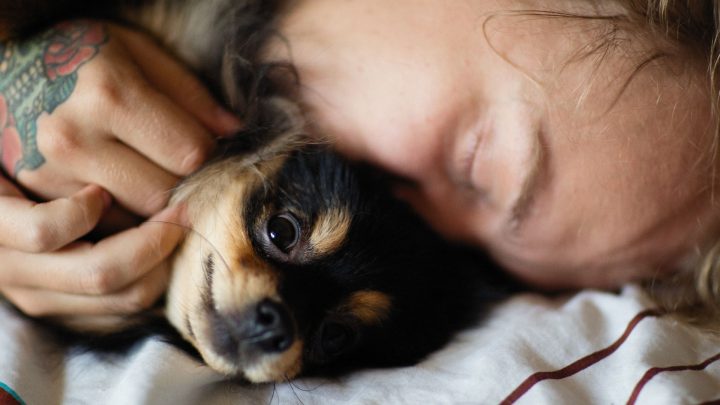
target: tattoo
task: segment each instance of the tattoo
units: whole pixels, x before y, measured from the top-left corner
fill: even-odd
[[[56,108],[69,98],[77,83],[79,67],[94,57],[108,38],[104,25],[86,21],[75,21],[60,24],[38,36],[27,41],[0,43],[0,151],[2,168],[15,178],[21,170],[33,170],[39,168],[45,161],[37,146],[37,121],[43,113],[51,114]]]

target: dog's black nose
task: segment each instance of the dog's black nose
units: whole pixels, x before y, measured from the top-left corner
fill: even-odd
[[[265,353],[271,353],[282,352],[288,349],[294,340],[294,325],[290,316],[286,308],[281,304],[271,300],[267,299],[257,304],[255,311],[253,330],[256,331],[251,339],[251,343]]]
[[[236,361],[238,357],[251,356],[259,354],[271,354],[283,352],[291,346],[295,338],[295,324],[287,308],[281,303],[269,299],[265,299],[249,307],[241,313],[221,315],[216,312],[211,312],[212,342],[216,353],[232,361]]]

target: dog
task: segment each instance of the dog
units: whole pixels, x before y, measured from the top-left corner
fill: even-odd
[[[296,80],[290,63],[259,61],[263,46],[273,34],[273,21],[284,2],[268,0],[173,0],[104,2],[21,0],[0,5],[0,29],[5,37],[16,37],[65,18],[88,17],[113,19],[148,31],[190,66],[242,117],[246,127],[235,136],[222,140],[215,158],[180,184],[172,198],[172,204],[186,203],[191,230],[172,258],[172,275],[161,314],[210,367],[224,374],[257,383],[279,381],[305,374],[326,375],[366,367],[411,365],[448,342],[456,331],[475,321],[489,302],[501,297],[506,288],[492,265],[473,251],[447,243],[424,224],[406,205],[393,197],[385,181],[374,169],[347,160],[309,134],[301,112],[288,90]],[[59,320],[65,327],[96,339],[147,327],[159,318],[143,314],[133,317]]]

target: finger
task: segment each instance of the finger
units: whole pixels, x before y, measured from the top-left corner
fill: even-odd
[[[62,198],[72,195],[78,192],[88,185],[87,183],[68,179],[66,174],[60,172],[53,167],[47,166],[36,170],[30,171],[25,170],[20,172],[17,177],[17,181],[37,200],[46,201]],[[69,162],[63,162],[68,168]]]
[[[4,196],[0,197],[0,228],[0,245],[26,252],[47,252],[55,250],[77,239],[86,234],[95,227],[105,210],[110,204],[111,197],[106,191],[95,185],[90,185],[68,198],[62,198],[44,203],[36,203],[23,197],[13,196]]]
[[[127,80],[120,92],[124,94],[121,109],[115,108],[108,121],[108,130],[121,140],[173,174],[180,176],[188,175],[197,169],[207,159],[215,145],[213,137],[197,116],[205,117],[208,109],[216,111],[219,107],[195,78],[147,37],[138,33],[119,28],[118,35],[134,64],[130,72],[126,72]],[[187,93],[180,94],[180,89],[192,87]],[[138,54],[137,49],[144,49],[145,54]],[[200,94],[198,101],[195,101],[195,94]],[[132,70],[137,72],[137,77],[133,77]],[[218,121],[214,117],[211,122]]]
[[[103,58],[96,59],[78,79],[75,97],[68,101],[67,107],[64,111],[71,122],[91,123],[96,126],[91,134],[60,127],[59,119],[45,119],[56,127],[53,136],[45,136],[39,139],[41,151],[53,161],[61,162],[67,150],[104,149],[104,144],[87,145],[87,141],[93,139],[121,141],[169,173],[179,176],[190,174],[204,162],[214,148],[214,137],[198,121],[149,83],[127,52],[118,51]],[[92,118],[98,118],[100,122],[93,122]]]
[[[185,176],[196,170],[210,155],[214,147],[214,142],[211,135],[204,128],[166,96],[148,85],[138,89],[129,96],[128,104],[132,106],[122,113],[113,115],[118,119],[111,119],[107,129],[119,139],[168,171],[179,176]]]
[[[94,295],[110,294],[121,290],[139,279],[169,256],[184,235],[184,228],[173,224],[181,222],[181,210],[176,206],[163,211],[140,226],[112,236],[93,245],[86,242],[77,242],[53,253],[31,254],[0,248],[0,285],[9,285],[28,288],[43,289],[73,294]]]
[[[43,200],[50,200],[62,197],[68,197],[85,187],[88,183],[78,181],[70,169],[84,163],[88,160],[76,158],[83,149],[94,150],[98,147],[87,141],[105,134],[101,131],[90,130],[84,131],[72,122],[61,106],[56,112],[50,115],[44,114],[37,118],[36,125],[36,144],[38,151],[45,159],[45,163],[32,170],[21,170],[16,176],[17,183],[22,185],[26,191],[33,193],[33,197],[39,197]],[[89,114],[85,103],[84,115],[77,117],[74,121],[88,123],[88,119],[96,114]]]
[[[157,212],[166,205],[168,197],[167,191],[176,185],[178,178],[149,160],[139,152],[97,129],[97,133],[69,129],[57,119],[53,120],[48,118],[40,122],[40,129],[44,132],[38,140],[38,147],[49,162],[58,162],[33,171],[25,171],[20,173],[19,179],[33,191],[38,190],[43,197],[65,192],[70,188],[78,184],[98,184],[114,195],[119,203],[139,215],[148,216]],[[122,107],[120,114],[114,109],[109,116],[126,113]],[[77,116],[75,120],[87,120],[87,117]],[[103,107],[98,107],[97,113],[103,112]],[[73,114],[79,114],[81,110],[73,110]],[[73,179],[63,182],[62,178]]]
[[[206,127],[216,134],[223,135],[234,133],[241,127],[241,122],[237,117],[220,106],[207,90],[195,76],[159,46],[156,42],[137,32],[120,28],[126,46],[131,55],[149,81],[162,93],[165,94],[188,113],[192,115]]]
[[[170,191],[180,179],[171,175],[122,143],[110,142],[102,148],[98,148],[95,155],[86,157],[91,170],[84,170],[75,174],[78,178],[87,183],[100,185],[113,195],[116,202],[136,214],[147,217],[156,213],[166,206],[170,195]]]
[[[166,263],[162,263],[139,280],[125,289],[116,293],[105,295],[78,295],[46,290],[23,288],[3,288],[3,294],[20,309],[25,313],[31,316],[90,315],[122,315],[136,313],[150,308],[166,290],[169,277],[169,267]]]

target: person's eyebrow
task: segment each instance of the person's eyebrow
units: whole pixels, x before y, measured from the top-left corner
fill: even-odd
[[[510,230],[514,232],[520,229],[524,220],[531,210],[540,180],[542,169],[545,162],[545,156],[540,134],[538,132],[537,136],[533,137],[531,148],[532,152],[529,164],[520,192],[511,207],[509,224]]]

